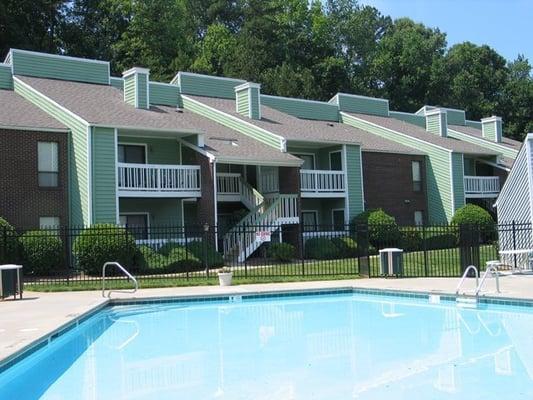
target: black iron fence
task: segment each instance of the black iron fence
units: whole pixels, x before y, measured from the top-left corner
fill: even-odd
[[[100,279],[102,264],[107,261],[118,261],[140,279],[192,280],[214,278],[218,269],[223,266],[230,267],[235,278],[275,278],[306,276],[378,277],[389,272],[381,269],[380,250],[391,248],[403,249],[403,266],[396,275],[406,277],[459,277],[467,266],[472,264],[484,269],[486,261],[502,259],[510,269],[525,261],[515,254],[501,255],[500,250],[526,249],[532,247],[532,224],[513,223],[504,225],[466,226],[443,225],[439,226],[401,227],[390,225],[305,226],[300,224],[276,226],[240,226],[220,234],[214,226],[119,227],[112,225],[98,225],[88,228],[54,228],[21,232],[0,227],[0,263],[21,263],[24,267],[25,283],[30,284],[69,284],[73,282],[96,282]]]

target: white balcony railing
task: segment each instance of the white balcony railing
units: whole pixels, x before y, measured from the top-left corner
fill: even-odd
[[[241,173],[217,173],[217,192],[220,194],[231,194],[240,195],[241,177]]]
[[[318,194],[337,193],[345,193],[346,190],[345,175],[344,171],[318,170],[300,170],[300,185],[302,194],[310,194],[314,193]]]
[[[160,193],[166,195],[200,195],[200,166],[172,165],[141,164],[125,163],[118,163],[117,184],[120,195],[136,195]]]
[[[500,191],[500,182],[499,177],[485,176],[464,176],[464,189],[466,197],[496,197]]]

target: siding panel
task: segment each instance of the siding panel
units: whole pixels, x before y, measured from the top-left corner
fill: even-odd
[[[495,142],[491,142],[485,139],[466,134],[448,128],[448,136],[457,139],[475,144],[488,149],[496,151],[502,153],[506,157],[512,158],[513,159],[517,157],[518,151],[497,143]]]
[[[127,136],[119,135],[118,142],[121,143],[132,143],[147,144],[147,162],[150,164],[165,164],[176,165],[180,164],[179,144],[176,140],[131,136]]]
[[[452,169],[452,181],[454,206],[455,206],[454,212],[465,204],[464,183],[464,169],[463,154],[459,153],[452,153],[451,157],[452,157],[451,165]]]
[[[110,85],[114,87],[121,90],[124,90],[124,79],[122,78],[114,77],[110,77]]]
[[[163,84],[156,82],[150,82],[149,86],[150,98],[150,104],[159,105],[163,105],[175,107],[179,106],[179,87],[175,85],[167,84]]]
[[[137,84],[138,108],[146,109],[149,108],[148,89],[148,75],[139,73],[137,76]]]
[[[248,95],[248,90],[242,90],[237,93],[236,94],[236,108],[237,112],[244,116],[248,117],[250,114],[249,102]]]
[[[350,220],[357,215],[364,211],[363,185],[362,178],[362,159],[360,146],[352,145],[346,145],[346,156],[347,184],[349,204],[348,216]]]
[[[333,121],[337,122],[339,120],[338,113],[338,109],[337,105],[324,102],[312,101],[307,101],[307,100],[266,95],[261,95],[261,100],[262,104],[294,116],[305,119],[320,120]]]
[[[94,223],[116,223],[116,192],[115,141],[114,128],[92,128],[92,133],[91,137],[92,143],[92,178],[93,216]]]
[[[179,81],[178,83],[181,89],[181,93],[194,95],[216,97],[222,98],[235,99],[235,87],[246,82],[246,81],[238,79],[223,78],[198,74],[184,73],[178,73]]]
[[[11,70],[11,66],[10,65],[0,64],[0,89],[6,89],[13,90],[13,82]]]
[[[336,95],[336,104],[338,104],[340,111],[385,116],[389,116],[389,105],[388,100],[361,96],[352,95],[341,93]]]
[[[420,115],[407,113],[402,112],[390,111],[390,117],[407,122],[411,124],[416,125],[425,129],[426,127],[426,121],[425,117]]]

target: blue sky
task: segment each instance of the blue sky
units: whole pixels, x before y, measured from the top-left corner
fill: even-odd
[[[382,14],[389,15],[394,19],[405,16],[431,27],[437,27],[446,33],[449,46],[464,41],[470,41],[476,44],[488,44],[504,57],[510,60],[515,59],[518,54],[523,54],[533,63],[533,0],[360,0],[361,4],[366,4],[376,7]]]

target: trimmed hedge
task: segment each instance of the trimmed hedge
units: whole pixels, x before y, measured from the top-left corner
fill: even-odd
[[[311,259],[316,259],[320,260],[340,258],[340,252],[336,245],[330,239],[317,237],[308,239],[305,243],[305,254],[306,258]]]
[[[394,218],[386,213],[381,209],[374,209],[365,211],[354,218],[352,222],[356,229],[359,226],[364,225],[368,225],[368,235],[370,243],[377,248],[396,246],[398,246],[401,239],[401,235],[400,230]]]
[[[295,258],[296,251],[296,247],[288,243],[272,243],[267,250],[267,256],[275,260],[283,262],[288,262]]]
[[[334,245],[338,248],[341,258],[357,257],[358,253],[358,249],[357,242],[353,238],[349,237],[336,237],[331,239]]]
[[[87,274],[96,275],[101,274],[103,263],[110,261],[115,261],[120,263],[127,269],[133,269],[138,252],[134,237],[124,228],[111,224],[96,224],[89,228],[83,230],[79,236],[74,240],[73,252],[76,257],[78,268],[84,270]]]
[[[18,241],[17,234],[13,226],[9,222],[2,218],[0,218],[0,264],[15,263],[17,259],[18,255]]]
[[[186,247],[188,251],[201,261],[203,266],[207,266],[208,268],[221,267],[224,265],[224,260],[222,255],[216,251],[216,249],[210,244],[199,241],[195,241],[188,244]]]
[[[172,273],[193,271],[197,271],[203,269],[203,266],[200,260],[191,253],[183,246],[175,244],[167,244],[161,248],[158,252],[148,246],[142,246],[138,249],[141,255],[141,267],[143,268],[142,272],[157,273]]]
[[[20,241],[21,256],[25,274],[41,275],[45,275],[62,270],[64,268],[63,245],[62,241],[59,236],[44,230],[35,230],[27,232],[20,237]]]
[[[452,219],[451,223],[455,225],[468,225],[477,226],[482,229],[492,229],[494,226],[494,221],[492,217],[489,212],[482,208],[474,204],[466,204],[466,205],[458,209],[455,213]]]

